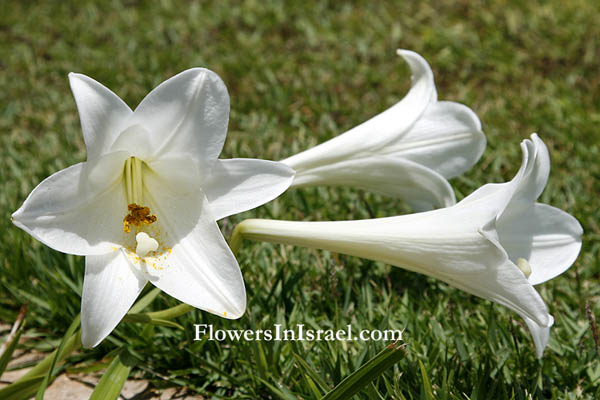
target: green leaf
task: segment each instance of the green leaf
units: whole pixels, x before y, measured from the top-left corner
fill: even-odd
[[[122,351],[111,363],[106,371],[98,383],[89,400],[110,400],[117,399],[121,392],[123,386],[128,377],[131,370],[134,365],[134,358],[129,355],[126,351]]]
[[[161,292],[160,288],[155,288],[151,290],[133,305],[130,309],[128,313],[132,313],[133,314],[141,312],[145,308],[152,303],[152,302]]]
[[[71,337],[79,327],[81,321],[80,314],[78,314],[69,327],[64,335],[58,348],[52,359],[51,364],[39,388],[36,396],[36,400],[44,400],[44,393],[52,377],[54,369],[56,365],[60,353],[62,353],[66,343]]]
[[[151,312],[147,313],[150,317],[158,319],[164,319],[166,320],[175,318],[179,316],[187,313],[195,309],[193,307],[187,304],[182,303],[180,305],[163,310],[159,311]]]
[[[31,378],[15,382],[5,387],[0,389],[0,399],[5,400],[22,400],[31,398],[36,392],[41,382],[43,381],[44,377],[40,376]]]
[[[184,330],[183,326],[174,322],[164,319],[155,318],[145,313],[143,314],[126,314],[122,321],[128,322],[141,323],[145,323],[154,325],[158,325],[176,328],[182,330]]]
[[[406,351],[403,346],[396,343],[392,343],[385,348],[379,353],[365,364],[348,376],[321,399],[325,400],[342,399],[347,399],[354,395],[384,372],[391,367],[406,355]]]

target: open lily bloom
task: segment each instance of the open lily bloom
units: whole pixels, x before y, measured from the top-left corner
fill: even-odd
[[[239,267],[215,221],[226,216],[251,209],[273,199],[288,188],[293,178],[294,171],[282,163],[252,159],[217,160],[225,140],[229,114],[229,98],[224,82],[213,72],[199,67],[183,72],[164,82],[147,95],[134,112],[110,90],[87,76],[71,73],[69,78],[79,112],[88,156],[86,161],[57,172],[38,185],[12,217],[15,224],[51,248],[65,253],[87,256],[82,298],[82,343],[88,347],[96,345],[111,332],[128,310],[148,281],[183,302],[226,318],[238,318],[244,313],[246,305],[245,288]]]
[[[485,185],[452,207],[412,215],[367,220],[326,222],[301,222],[258,220],[248,220],[240,225],[238,231],[244,238],[299,245],[333,251],[380,261],[434,277],[462,290],[503,305],[515,311],[524,318],[533,336],[539,358],[548,340],[553,319],[533,285],[546,281],[564,272],[575,260],[580,250],[582,229],[578,221],[569,214],[551,206],[535,203],[547,183],[550,165],[547,148],[536,134],[522,143],[523,159],[522,166],[513,180],[506,183]]]
[[[328,141],[282,161],[297,172],[292,187],[301,187],[321,185],[340,186],[351,186],[403,199],[417,211],[450,206],[456,203],[454,192],[446,179],[458,176],[473,166],[482,155],[486,142],[478,117],[471,109],[458,103],[438,100],[432,72],[426,60],[418,54],[408,50],[398,50],[398,54],[404,58],[412,72],[412,88],[400,102],[373,118]]]

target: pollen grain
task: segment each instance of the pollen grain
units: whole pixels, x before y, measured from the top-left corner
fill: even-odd
[[[150,209],[147,207],[139,205],[135,203],[128,204],[128,214],[124,217],[123,222],[123,226],[124,232],[129,233],[131,230],[131,225],[138,227],[142,225],[149,225],[153,223],[157,220],[156,216],[150,214]]]

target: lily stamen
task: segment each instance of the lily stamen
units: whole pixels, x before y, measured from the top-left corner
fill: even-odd
[[[156,222],[157,218],[155,215],[151,215],[149,207],[141,206],[135,203],[133,203],[128,205],[128,214],[123,218],[124,231],[128,234],[131,230],[130,224],[139,227],[143,225],[149,225]]]

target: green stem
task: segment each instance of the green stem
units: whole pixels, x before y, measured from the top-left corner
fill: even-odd
[[[243,238],[245,228],[247,224],[246,223],[247,220],[244,220],[235,227],[232,234],[229,244],[232,251],[235,256],[237,256],[241,247],[244,237]]]

